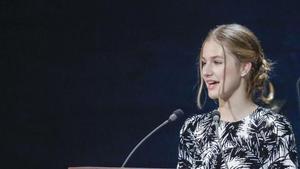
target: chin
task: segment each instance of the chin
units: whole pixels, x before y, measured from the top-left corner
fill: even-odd
[[[212,99],[218,99],[218,95],[216,94],[208,94],[209,98]]]

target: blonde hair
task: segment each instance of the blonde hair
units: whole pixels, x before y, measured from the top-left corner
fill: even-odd
[[[203,47],[206,42],[211,39],[218,43],[222,46],[224,55],[225,55],[225,48],[238,59],[241,63],[246,62],[251,62],[252,66],[247,79],[246,80],[247,83],[246,90],[248,97],[254,100],[257,99],[261,99],[264,103],[268,104],[273,99],[274,95],[274,89],[273,85],[269,81],[269,76],[272,66],[272,62],[265,57],[264,53],[259,41],[252,31],[244,26],[237,24],[230,24],[226,25],[221,25],[210,31],[202,45],[200,52],[200,58],[202,57]],[[201,75],[202,67],[201,59],[199,59],[199,66],[200,74],[199,72],[200,80],[200,84],[197,97],[197,104],[200,109],[204,106],[201,102],[201,97],[204,83]],[[264,90],[266,82],[269,82],[269,93],[267,97],[264,96],[265,91]]]

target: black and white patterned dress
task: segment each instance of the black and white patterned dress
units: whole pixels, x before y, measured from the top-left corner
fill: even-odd
[[[178,161],[177,168],[199,168],[203,169],[222,168],[231,168],[229,169],[244,168],[262,169],[271,168],[297,168],[298,165],[296,145],[293,131],[291,126],[284,116],[277,114],[266,108],[258,107],[255,111],[240,121],[234,122],[228,122],[220,121],[218,126],[213,125],[212,112],[204,114],[197,115],[187,119],[184,124],[180,132],[180,137]]]

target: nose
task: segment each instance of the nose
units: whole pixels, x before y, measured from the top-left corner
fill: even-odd
[[[202,70],[202,73],[204,77],[208,77],[212,75],[213,73],[213,72],[210,65],[209,66],[207,62],[204,66],[203,64]]]

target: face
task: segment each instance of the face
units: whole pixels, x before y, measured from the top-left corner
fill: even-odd
[[[208,94],[211,99],[219,99],[217,98],[228,99],[240,86],[242,77],[241,76],[241,72],[240,63],[237,58],[228,52],[225,47],[226,59],[224,53],[222,46],[217,43],[213,40],[209,40],[204,44],[203,48],[201,62],[202,60],[202,68],[201,75],[205,82],[206,86],[208,90]]]

